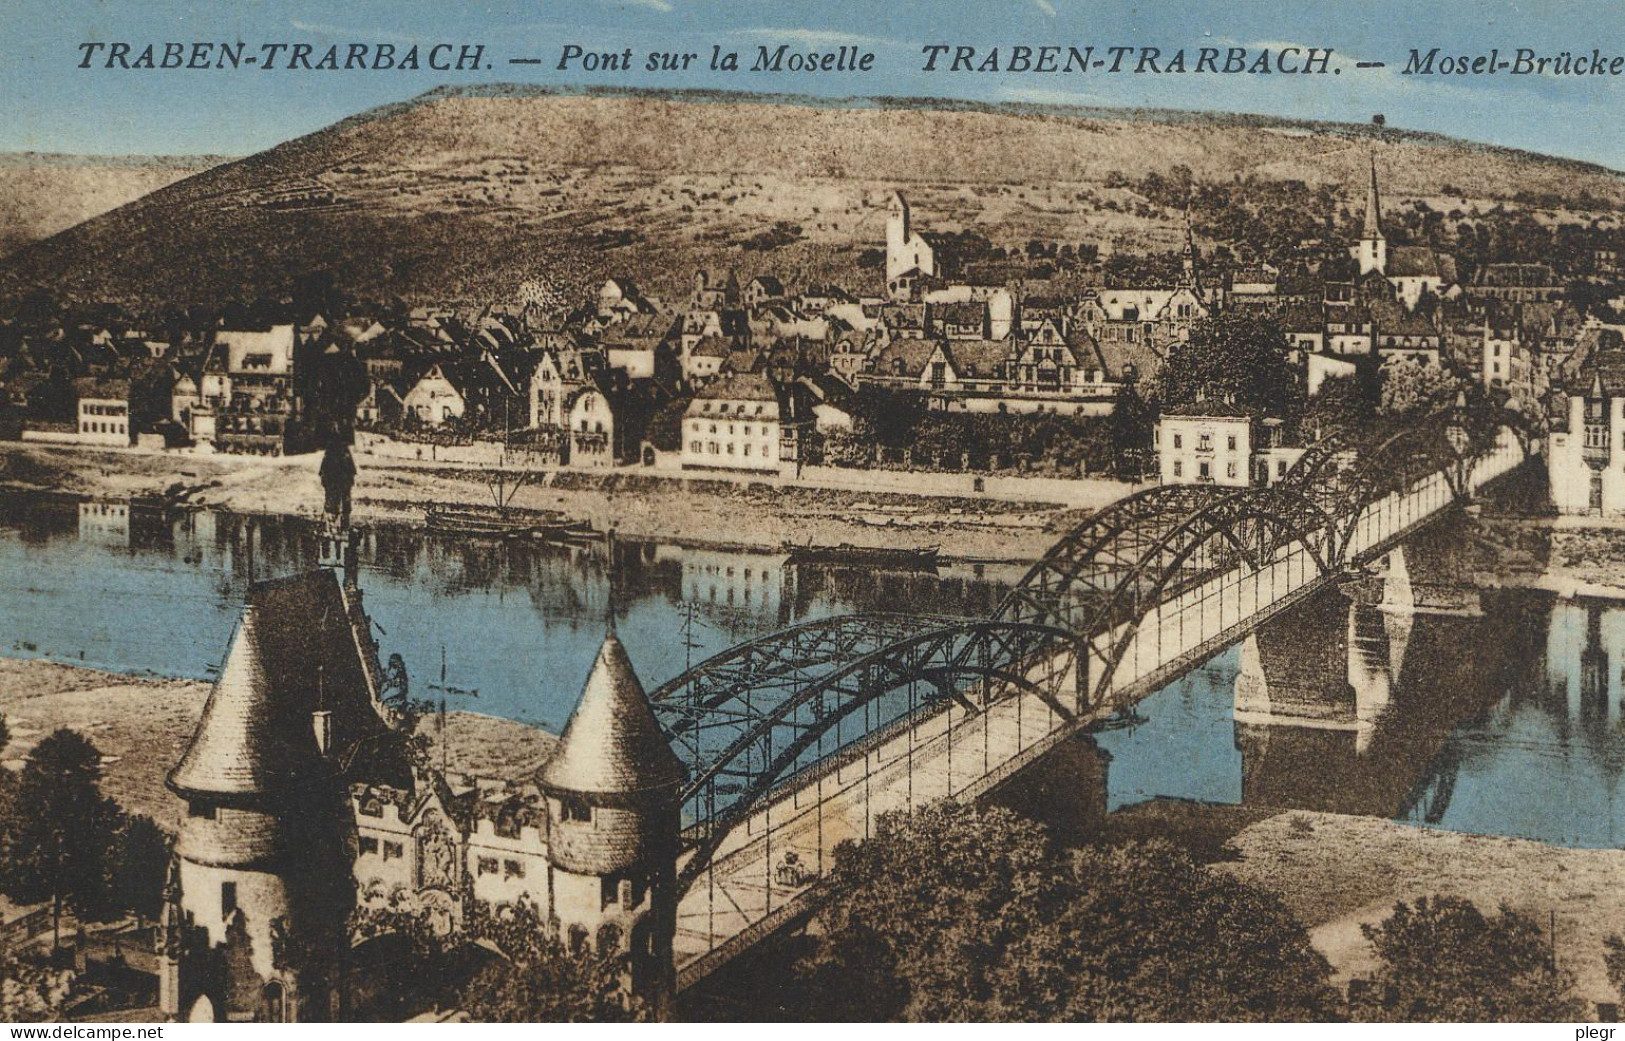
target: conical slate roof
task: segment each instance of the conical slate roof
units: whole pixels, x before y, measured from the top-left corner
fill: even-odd
[[[312,713],[318,709],[330,712],[336,748],[354,772],[369,774],[369,780],[386,780],[399,772],[369,753],[380,746],[370,739],[386,728],[374,707],[365,614],[352,611],[334,571],[322,569],[251,586],[240,622],[190,745],[169,777],[169,787],[184,796],[250,797],[287,789],[326,769],[313,732]]]
[[[1374,155],[1371,158],[1369,183],[1364,221],[1363,239],[1382,239],[1379,195]]]
[[[253,605],[246,606],[218,678],[188,749],[170,775],[169,784],[175,790],[190,793],[241,795],[258,793],[281,787],[287,780],[294,752],[281,737],[277,708],[261,642],[257,612]]]
[[[554,752],[540,773],[539,781],[544,788],[588,794],[623,795],[679,786],[686,774],[655,718],[651,706],[620,641],[612,634],[605,639],[592,668],[579,701]]]

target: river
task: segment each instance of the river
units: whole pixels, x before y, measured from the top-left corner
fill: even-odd
[[[1233,647],[1151,697],[1094,739],[1105,754],[1106,804],[1111,810],[1157,797],[1382,816],[1427,826],[1589,847],[1625,846],[1625,683],[1625,605],[1560,599],[1534,590],[1485,592],[1481,617],[1396,616],[1363,606],[1354,608],[1351,680],[1370,724],[1329,729],[1249,716],[1239,723],[1233,709],[1242,649]],[[723,551],[647,542],[618,542],[612,566],[604,547],[571,548],[441,538],[403,528],[377,527],[364,535],[360,581],[385,654],[402,653],[418,697],[442,680],[461,691],[453,706],[561,729],[602,637],[612,589],[616,627],[646,685],[652,686],[734,643],[808,619],[844,612],[882,610],[986,615],[1021,575],[1021,567],[948,564],[938,575],[887,573],[864,568],[784,566],[782,554]],[[76,503],[44,496],[0,496],[0,654],[58,660],[124,672],[207,679],[217,668],[249,582],[313,566],[316,532],[308,521],[204,511],[169,518],[119,503]]]

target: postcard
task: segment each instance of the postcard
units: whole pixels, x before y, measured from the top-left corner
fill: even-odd
[[[429,2],[12,0],[0,13],[0,931],[0,1020],[47,1024],[1090,1022],[1614,1023],[1625,988],[1625,179],[1625,12],[1609,2],[1248,3],[1021,0],[1004,5],[620,0]]]

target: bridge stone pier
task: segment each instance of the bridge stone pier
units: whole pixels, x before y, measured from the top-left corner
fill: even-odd
[[[1236,722],[1351,730],[1371,723],[1372,709],[1362,705],[1350,677],[1352,601],[1335,585],[1310,596],[1289,611],[1268,620],[1244,641],[1235,691]]]
[[[1062,742],[1048,754],[1024,769],[987,797],[988,804],[1008,808],[1024,816],[1045,821],[1061,840],[1081,841],[1095,836],[1107,816],[1111,753],[1100,747],[1093,735],[1082,733]]]
[[[1467,549],[1475,539],[1471,517],[1463,509],[1453,508],[1430,527],[1419,532],[1387,554],[1381,609],[1398,614],[1426,613],[1471,616],[1483,614],[1479,591],[1473,581],[1471,556]]]

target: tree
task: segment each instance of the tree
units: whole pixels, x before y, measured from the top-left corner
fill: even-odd
[[[1139,394],[1135,385],[1130,383],[1118,394],[1110,416],[1110,437],[1114,470],[1118,477],[1138,479],[1143,476],[1146,458],[1151,447],[1153,420],[1150,410]]]
[[[110,908],[112,854],[121,815],[116,805],[99,791],[100,754],[91,742],[76,732],[63,728],[46,737],[30,753],[19,775],[14,810],[0,835],[0,892],[22,904],[50,900],[59,933],[61,912],[65,907],[87,917],[99,917]]]
[[[1362,998],[1353,1002],[1352,1010],[1356,1019],[1380,1022],[1570,1022],[1585,1018],[1586,1008],[1573,994],[1571,976],[1554,968],[1548,942],[1536,920],[1503,907],[1497,915],[1486,918],[1470,901],[1454,896],[1436,896],[1397,904],[1391,916],[1379,924],[1361,927],[1381,962]]]
[[[1604,963],[1608,980],[1618,994],[1625,1000],[1625,941],[1618,933],[1609,935],[1604,941]]]
[[[1277,1020],[1332,1018],[1339,1009],[1326,961],[1310,947],[1306,932],[1273,896],[1205,868],[1166,842],[1067,851],[1056,846],[1045,827],[1001,809],[983,811],[945,803],[908,814],[882,816],[875,838],[858,846],[847,842],[836,851],[829,901],[819,916],[824,939],[796,973],[800,1009],[811,1018],[852,1020],[899,1019],[912,1021]]]
[[[1400,358],[1384,366],[1381,372],[1381,398],[1379,408],[1381,413],[1388,416],[1405,415],[1432,410],[1448,403],[1461,388],[1462,380],[1438,365],[1430,365],[1408,358]]]
[[[1171,345],[1160,379],[1160,398],[1165,405],[1193,402],[1203,392],[1232,395],[1237,405],[1250,409],[1280,412],[1293,408],[1297,394],[1294,373],[1288,361],[1286,341],[1278,325],[1272,319],[1237,313],[1224,313],[1196,321],[1187,340]]]
[[[116,838],[116,855],[112,870],[113,898],[118,908],[135,914],[143,920],[158,919],[162,905],[161,895],[166,878],[171,855],[170,839],[151,818],[141,815],[133,815],[125,818]]]
[[[496,946],[506,958],[475,976],[463,994],[462,1006],[475,1021],[510,1023],[562,1022],[630,1022],[648,1019],[648,1009],[624,992],[624,956],[569,952],[561,945],[530,902],[503,907],[493,914],[480,914],[472,925],[470,933]]]

